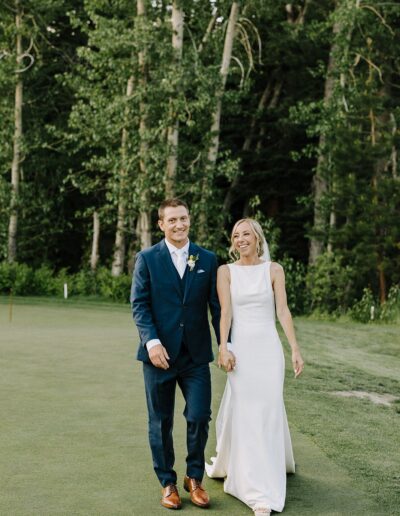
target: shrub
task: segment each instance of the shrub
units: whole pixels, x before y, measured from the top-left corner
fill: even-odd
[[[368,288],[364,288],[363,295],[360,300],[356,301],[353,305],[349,311],[351,318],[359,322],[366,323],[377,319],[379,315],[379,305],[374,298],[372,291]]]
[[[379,318],[382,321],[389,322],[393,322],[400,317],[400,285],[392,285],[389,291],[387,299],[385,303],[381,307]]]
[[[350,316],[355,320],[365,323],[372,322],[393,322],[400,316],[400,289],[399,285],[392,285],[389,291],[387,300],[384,304],[380,304],[374,297],[372,291],[368,288],[364,288],[362,298],[354,303],[354,304],[349,311]]]
[[[310,267],[308,271],[306,282],[311,304],[311,309],[319,312],[338,315],[346,312],[349,306],[352,293],[352,269],[348,266],[343,266],[341,257],[332,253],[325,253],[318,257],[316,264]]]
[[[283,266],[285,273],[285,281],[288,305],[290,310],[293,315],[297,315],[307,313],[309,306],[307,292],[305,287],[306,285],[306,267],[303,263],[295,261],[293,258],[286,256],[278,262]]]
[[[62,292],[58,285],[57,279],[54,275],[54,271],[47,266],[44,265],[39,268],[33,271],[33,280],[31,288],[27,295],[56,295]]]
[[[131,281],[131,277],[126,274],[121,275],[115,277],[111,275],[108,269],[104,268],[100,268],[97,274],[98,284],[99,290],[99,294],[104,297],[111,300],[116,301],[128,302],[130,297]]]
[[[3,293],[8,293],[12,290],[14,295],[26,295],[26,292],[33,291],[34,289],[34,276],[33,271],[28,265],[15,263],[9,264],[4,262],[0,264],[0,291]]]
[[[11,264],[4,262],[0,264],[0,293],[7,294],[12,290],[14,295],[31,296],[39,295],[46,296],[62,296],[64,283],[68,284],[69,295],[86,296],[99,296],[113,301],[128,302],[130,297],[131,277],[126,274],[116,277],[111,276],[109,270],[103,267],[94,273],[89,270],[82,270],[75,274],[68,274],[64,268],[56,274],[50,267],[44,265],[35,270],[24,264],[15,263]]]

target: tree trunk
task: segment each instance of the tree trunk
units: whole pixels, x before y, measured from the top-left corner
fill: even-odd
[[[115,239],[113,262],[111,272],[112,276],[118,276],[123,272],[125,257],[125,240],[127,195],[127,181],[128,167],[127,150],[128,134],[127,125],[128,127],[129,108],[128,103],[125,109],[125,122],[122,130],[121,145],[121,166],[119,178],[119,189],[118,210],[117,225]],[[126,97],[127,101],[131,97],[133,92],[134,78],[132,75],[128,80],[126,92]]]
[[[204,242],[207,234],[207,201],[210,195],[210,188],[218,154],[220,131],[220,125],[222,105],[222,97],[224,92],[230,64],[237,23],[239,12],[239,2],[233,2],[231,8],[228,24],[225,37],[222,61],[220,72],[220,86],[216,93],[216,104],[214,112],[212,115],[211,138],[207,154],[207,160],[206,171],[203,177],[202,186],[202,196],[200,204],[199,223],[199,240]]]
[[[139,182],[141,189],[141,193],[138,219],[136,232],[140,243],[140,248],[144,249],[151,246],[151,222],[150,199],[148,188],[146,186],[148,150],[147,135],[147,115],[145,102],[142,100],[139,106],[140,117],[139,130],[140,139],[139,152]],[[147,81],[146,52],[144,47],[138,52],[139,72],[139,82],[142,92],[145,92]],[[137,11],[138,17],[144,20],[146,13],[144,0],[137,0]]]
[[[315,264],[318,257],[323,253],[325,246],[324,242],[327,223],[327,215],[326,211],[323,207],[323,200],[329,189],[329,184],[326,172],[327,165],[326,144],[326,134],[321,132],[319,143],[319,152],[317,162],[316,171],[313,180],[314,214],[313,227],[313,235],[310,240],[309,260],[309,264]],[[341,9],[339,20],[334,23],[333,28],[333,41],[329,57],[324,92],[324,105],[328,107],[332,99],[336,84],[340,77],[337,67],[337,58],[339,51],[338,42],[340,37],[345,38],[347,45],[344,52],[347,56],[353,30],[355,19],[355,10],[360,9],[360,0],[356,0],[355,3],[351,1],[337,2],[336,10]],[[336,213],[330,213],[330,224],[336,221]],[[343,96],[343,102],[346,110],[347,104]]]
[[[90,262],[90,267],[93,272],[96,271],[99,258],[99,248],[100,226],[100,221],[98,212],[95,210],[93,213],[93,227],[92,246]]]
[[[151,246],[152,242],[151,233],[151,211],[141,211],[138,218],[137,224],[137,228],[136,230],[139,237],[140,247],[142,250]]]
[[[315,264],[316,260],[323,253],[325,245],[323,241],[325,232],[326,221],[326,214],[322,205],[324,196],[328,193],[328,183],[325,172],[326,164],[326,156],[325,152],[326,140],[326,136],[322,131],[319,141],[319,152],[317,162],[316,171],[313,180],[314,213],[313,228],[314,234],[311,238],[310,242],[309,261],[310,265]],[[331,101],[334,91],[334,89],[337,78],[335,74],[336,70],[336,57],[338,49],[336,43],[337,35],[343,30],[340,23],[336,22],[333,27],[333,42],[329,57],[324,92],[324,105],[328,106]]]
[[[201,42],[198,47],[198,52],[199,54],[203,51],[204,47],[208,41],[210,36],[212,32],[219,14],[217,8],[215,8],[215,11],[208,25],[205,33],[203,37]]]
[[[174,99],[170,99],[170,114],[171,124],[168,128],[167,137],[168,151],[165,192],[167,198],[175,196],[175,190],[177,167],[177,158],[179,134],[179,123],[177,114],[174,108]],[[171,20],[172,26],[172,43],[177,73],[180,67],[182,57],[183,43],[183,26],[184,14],[182,9],[178,5],[177,0],[173,0]]]
[[[22,120],[23,98],[23,84],[22,75],[17,72],[17,78],[15,90],[14,127],[13,150],[13,156],[11,170],[11,187],[10,210],[10,215],[8,231],[8,251],[7,258],[9,263],[14,263],[17,259],[17,241],[19,184],[21,172],[22,152],[22,139],[23,133]],[[19,0],[15,2],[16,15],[15,20],[17,34],[16,35],[16,59],[17,69],[21,62],[23,54],[22,47],[22,37],[21,33],[22,23],[22,8]]]

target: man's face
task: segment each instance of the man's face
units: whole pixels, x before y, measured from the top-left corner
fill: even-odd
[[[164,209],[164,215],[163,219],[158,221],[159,227],[164,233],[167,240],[173,245],[178,248],[182,248],[187,243],[190,224],[190,218],[187,209],[183,206],[179,206],[177,207],[168,207]]]

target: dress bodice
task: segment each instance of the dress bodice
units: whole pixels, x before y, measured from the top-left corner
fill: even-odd
[[[229,264],[230,276],[230,284],[233,325],[239,323],[263,324],[269,321],[275,323],[275,303],[273,290],[270,275],[270,268],[271,262],[264,262],[260,264],[249,266],[242,266],[234,264]]]

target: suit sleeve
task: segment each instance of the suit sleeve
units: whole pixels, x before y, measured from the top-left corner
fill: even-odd
[[[216,288],[217,270],[218,265],[217,260],[215,255],[213,255],[212,260],[213,260],[211,272],[211,278],[208,302],[211,314],[212,323],[215,333],[217,339],[218,347],[220,343],[220,327],[219,329],[220,321],[221,311]]]
[[[136,260],[132,284],[131,295],[131,300],[133,316],[134,319],[139,332],[141,343],[143,346],[149,341],[153,339],[158,339],[157,330],[153,318],[151,307],[151,293],[150,276],[147,264],[143,256],[139,253]]]

